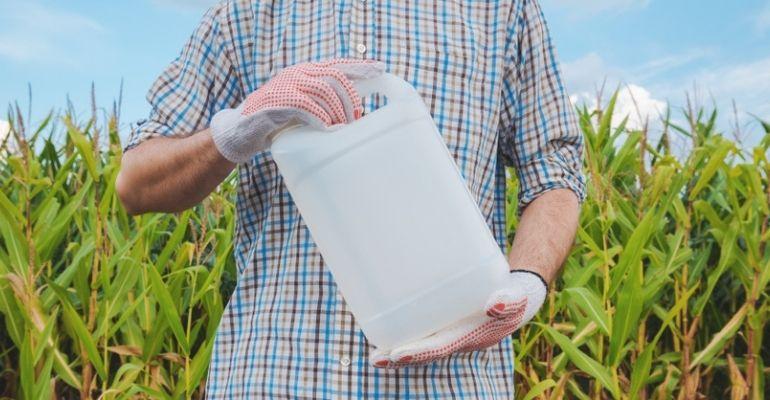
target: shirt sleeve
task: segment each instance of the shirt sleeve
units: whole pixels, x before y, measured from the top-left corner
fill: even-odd
[[[209,9],[179,55],[160,75],[154,82],[147,94],[147,100],[152,107],[148,118],[140,120],[132,127],[128,142],[124,149],[126,152],[152,137],[183,137],[188,136],[207,127],[212,116],[221,109],[235,107],[243,95],[225,38],[222,21],[227,19],[227,2],[223,2]]]
[[[509,25],[502,94],[502,107],[500,115],[500,149],[504,165],[514,167],[520,182],[519,199],[519,212],[537,197],[550,190],[564,188],[572,190],[582,204],[585,198],[585,183],[582,171],[583,138],[576,121],[575,111],[563,85],[555,51],[540,7],[536,0],[515,0]]]

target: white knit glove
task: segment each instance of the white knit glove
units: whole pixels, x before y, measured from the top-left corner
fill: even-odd
[[[356,81],[377,77],[383,73],[385,68],[383,63],[371,60],[336,59],[328,61],[298,64],[284,69],[256,91],[252,93],[235,109],[227,109],[220,111],[213,116],[210,125],[211,134],[217,148],[225,158],[235,163],[242,163],[250,160],[257,152],[265,150],[270,146],[274,137],[279,133],[294,126],[307,124],[322,130],[334,125],[350,123],[362,115],[362,102],[352,83]]]
[[[460,321],[451,326],[425,338],[394,349],[377,349],[370,356],[370,362],[373,366],[381,368],[396,368],[429,363],[453,354],[481,350],[494,345],[507,338],[514,332],[531,320],[541,307],[547,294],[547,283],[538,273],[522,270],[514,270],[509,274],[510,284],[508,288],[493,293],[489,298],[484,310]]]

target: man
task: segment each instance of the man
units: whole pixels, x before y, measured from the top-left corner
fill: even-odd
[[[175,212],[193,206],[210,193],[237,165],[239,177],[235,255],[239,272],[238,283],[218,329],[207,384],[209,398],[513,398],[513,356],[510,335],[536,313],[572,244],[585,187],[581,173],[582,140],[562,84],[553,48],[537,0],[388,2],[359,0],[302,2],[241,0],[224,2],[210,9],[178,58],[162,73],[149,92],[152,114],[132,132],[116,187],[127,210],[134,214],[151,211]],[[382,73],[383,69],[409,81],[421,94],[501,248],[505,249],[505,166],[513,166],[521,183],[519,202],[522,215],[509,255],[511,271],[509,289],[491,295],[487,307],[455,326],[399,349],[373,349],[359,330],[269,155],[270,140],[282,129],[301,122],[329,128],[352,121],[377,107],[378,98],[359,99],[352,82]]]

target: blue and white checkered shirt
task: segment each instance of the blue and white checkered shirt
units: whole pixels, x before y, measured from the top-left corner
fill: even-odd
[[[480,1],[266,1],[244,0],[224,2],[210,9],[180,55],[160,76],[148,94],[153,113],[133,131],[127,149],[155,136],[186,136],[206,128],[214,112],[235,106],[283,68],[297,63],[343,57],[377,59],[385,62],[389,71],[409,81],[421,94],[500,245],[505,249],[505,165],[513,166],[521,180],[520,202],[523,207],[541,194],[554,188],[567,188],[584,198],[584,185],[581,170],[582,140],[559,74],[554,50],[537,0]],[[218,398],[514,398],[512,341],[508,340],[483,351],[455,355],[429,365],[395,370],[374,369],[366,361],[371,348],[357,327],[284,184],[268,151],[239,166],[235,252],[239,274],[237,287],[225,311],[217,333],[207,383],[208,398]],[[376,108],[376,99],[365,99],[365,110]]]

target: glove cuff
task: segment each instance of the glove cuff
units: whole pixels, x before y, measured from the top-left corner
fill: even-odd
[[[546,294],[548,292],[549,288],[548,284],[542,275],[534,271],[522,269],[514,269],[509,271],[511,274],[516,273],[526,273],[531,274],[538,278],[544,286]]]
[[[542,306],[547,296],[548,290],[548,286],[544,278],[538,273],[528,270],[518,269],[511,271],[510,275],[512,287],[518,293],[526,297],[527,301],[527,305],[521,320],[520,326],[522,326],[530,321],[537,313]]]
[[[216,147],[223,157],[234,163],[242,163],[250,159],[251,153],[247,145],[237,130],[242,119],[242,117],[239,109],[223,109],[215,114],[212,118],[209,126],[212,138]]]

